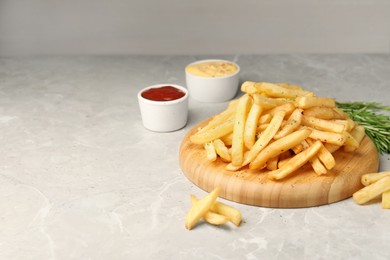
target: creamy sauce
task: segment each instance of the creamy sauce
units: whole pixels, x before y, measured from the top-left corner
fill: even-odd
[[[222,77],[235,73],[238,69],[238,67],[233,64],[228,62],[218,61],[213,61],[209,62],[206,62],[190,65],[186,67],[186,71],[191,74],[203,77]]]

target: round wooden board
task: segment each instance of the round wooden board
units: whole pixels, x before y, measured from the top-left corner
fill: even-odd
[[[198,128],[203,126],[211,119],[208,119],[197,125],[189,131],[181,143],[179,156],[181,169],[190,181],[208,192],[212,191],[217,186],[221,188],[220,197],[240,203],[258,206],[280,208],[295,208],[317,206],[336,202],[351,197],[353,193],[363,187],[360,181],[361,176],[366,173],[378,171],[379,163],[379,157],[376,148],[370,139],[366,136],[363,140],[359,148],[353,153],[346,153],[341,149],[334,154],[336,161],[336,166],[325,175],[319,176],[315,174],[310,165],[307,164],[291,176],[280,181],[273,181],[268,179],[266,174],[250,170],[246,167],[237,172],[233,172],[225,170],[226,163],[219,159],[213,162],[207,161],[203,146],[194,144],[190,142],[189,137],[196,132]]]

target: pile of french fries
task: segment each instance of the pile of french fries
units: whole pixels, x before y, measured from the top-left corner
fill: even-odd
[[[361,177],[361,182],[365,187],[353,194],[353,199],[359,204],[364,204],[372,200],[381,195],[382,195],[382,208],[386,209],[390,209],[390,171],[386,171],[388,172],[372,173],[366,174]]]
[[[203,127],[190,137],[191,142],[204,146],[208,160],[215,161],[218,157],[226,163],[226,169],[230,171],[237,171],[244,167],[267,174],[269,179],[280,180],[292,174],[305,164],[310,163],[315,173],[319,175],[325,174],[335,166],[334,152],[341,148],[348,152],[353,152],[358,148],[365,135],[364,127],[357,124],[347,116],[344,112],[337,108],[334,99],[315,96],[313,92],[308,91],[299,86],[284,83],[278,84],[263,82],[253,82],[247,81],[242,84],[241,89],[245,94],[238,99],[230,102],[226,110],[215,116]]]
[[[217,187],[203,198],[199,200],[193,195],[190,196],[192,206],[189,211],[186,218],[185,223],[185,227],[190,230],[203,218],[207,223],[214,225],[221,225],[226,223],[229,221],[238,226],[240,225],[242,217],[241,212],[234,208],[228,205],[218,201],[216,201],[220,192],[220,188]]]

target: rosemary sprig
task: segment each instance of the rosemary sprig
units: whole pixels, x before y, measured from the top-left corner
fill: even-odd
[[[386,115],[377,113],[382,110],[390,111],[390,106],[384,106],[378,103],[374,102],[337,102],[337,106],[349,115],[351,119],[365,127],[366,133],[371,139],[375,145],[380,154],[385,153],[390,153],[390,117]]]

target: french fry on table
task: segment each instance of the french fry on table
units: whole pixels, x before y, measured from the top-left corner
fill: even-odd
[[[219,188],[215,188],[214,190],[203,198],[201,199],[191,207],[187,215],[185,222],[185,227],[188,229],[192,229],[199,221],[210,209],[215,202],[219,194],[220,189]]]
[[[382,208],[386,209],[390,209],[390,190],[386,191],[383,193],[382,194]]]
[[[364,174],[361,178],[361,183],[365,186],[366,186],[370,185],[387,176],[390,176],[390,171],[386,171],[377,173],[372,173]]]
[[[389,190],[390,190],[390,176],[386,176],[375,182],[370,185],[367,186],[358,191],[353,194],[353,199],[359,204],[364,204],[375,198],[385,192]]]
[[[225,216],[211,211],[207,211],[205,215],[203,217],[205,220],[207,222],[214,225],[220,225],[224,224],[229,221],[229,218]],[[198,201],[198,199],[193,195],[190,196],[192,206],[194,206]]]

